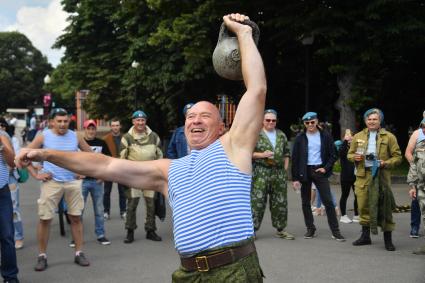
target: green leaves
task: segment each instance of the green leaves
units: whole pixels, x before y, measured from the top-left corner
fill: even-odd
[[[0,99],[2,103],[0,107],[0,112],[4,112],[7,107],[21,107],[32,104],[36,101],[40,101],[43,94],[43,79],[46,74],[49,74],[52,68],[45,57],[35,48],[25,35],[17,32],[0,32]]]

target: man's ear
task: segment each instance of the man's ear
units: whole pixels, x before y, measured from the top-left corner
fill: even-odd
[[[225,132],[225,126],[224,122],[220,122],[219,130],[219,134],[220,136],[224,134]]]

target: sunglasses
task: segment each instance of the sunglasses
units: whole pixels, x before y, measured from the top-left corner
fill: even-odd
[[[56,108],[52,110],[50,114],[50,118],[52,119],[56,117],[57,116],[63,116],[68,115],[68,113],[65,109],[61,108]]]
[[[305,121],[304,124],[307,125],[311,125],[309,124],[313,125],[317,122],[315,121]]]
[[[265,121],[269,123],[272,122],[273,122],[273,123],[277,121],[276,119],[265,119]]]

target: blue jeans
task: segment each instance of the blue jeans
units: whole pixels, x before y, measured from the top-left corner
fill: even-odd
[[[15,177],[11,174],[9,177],[9,183],[11,195],[13,210],[13,219],[15,232],[14,237],[15,241],[18,240],[23,240],[23,228],[21,215],[20,208],[19,193],[20,187],[19,189],[19,184]]]
[[[322,203],[320,196],[320,194],[317,188],[316,195],[316,207],[319,208],[321,207]],[[335,195],[333,191],[331,189],[330,193],[331,191],[332,202],[334,206],[334,207],[338,207],[337,206]]]
[[[94,179],[84,179],[82,183],[82,192],[85,205],[89,192],[91,196],[93,204],[95,219],[95,233],[98,238],[104,237],[105,233],[104,228],[103,205],[103,197],[104,193],[103,184],[98,182]]]
[[[414,230],[419,231],[421,220],[421,213],[419,203],[417,199],[418,198],[416,198],[412,200],[411,205],[411,229],[416,229]]]
[[[10,191],[8,185],[6,185],[2,188],[0,188],[0,234],[1,256],[1,274],[5,281],[13,279],[17,279],[18,270],[17,263],[15,246],[14,235],[13,214],[13,210],[11,196]]]

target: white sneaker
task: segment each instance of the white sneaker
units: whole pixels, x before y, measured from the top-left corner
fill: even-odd
[[[348,223],[347,224],[354,222],[346,215],[345,215],[340,218],[340,222],[344,223]]]
[[[353,217],[352,221],[358,223],[359,221],[359,216],[353,216]]]
[[[110,217],[109,213],[105,212],[104,214],[104,218],[105,220],[109,220],[110,218]]]

